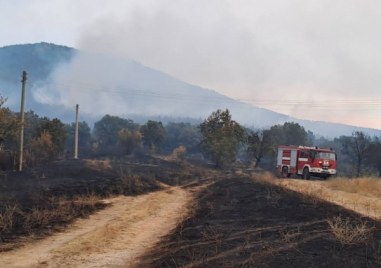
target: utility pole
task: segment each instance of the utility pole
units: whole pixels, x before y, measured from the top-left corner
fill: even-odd
[[[75,132],[75,142],[74,155],[74,159],[78,159],[78,136],[79,128],[78,130],[79,126],[79,106],[77,103],[76,108],[76,115]]]
[[[23,153],[24,133],[24,120],[25,100],[25,91],[27,76],[27,72],[25,71],[23,71],[22,76],[22,92],[21,99],[20,118],[20,139],[19,158],[19,169],[17,169],[21,172],[22,171],[23,163]]]

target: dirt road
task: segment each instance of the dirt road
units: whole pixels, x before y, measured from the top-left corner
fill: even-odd
[[[119,196],[105,201],[112,203],[109,207],[92,215],[88,218],[78,220],[65,232],[55,234],[45,239],[33,243],[12,251],[0,253],[0,267],[132,267],[137,264],[137,259],[149,249],[157,244],[161,237],[169,233],[187,215],[192,198],[192,193],[178,187],[170,187],[165,190],[134,197]]]

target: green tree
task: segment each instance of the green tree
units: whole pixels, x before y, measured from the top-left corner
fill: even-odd
[[[37,127],[37,137],[42,137],[42,134],[46,132],[50,134],[50,138],[52,143],[54,154],[55,158],[56,157],[61,153],[64,151],[66,135],[65,126],[59,119],[55,118],[51,120],[49,118],[45,117],[41,119],[40,120],[39,124]]]
[[[163,144],[166,138],[166,131],[164,127],[161,122],[156,121],[148,120],[147,123],[141,126],[140,131],[142,133],[143,137],[143,144],[148,147],[153,151],[155,152],[160,151],[161,147]]]
[[[246,140],[245,130],[235,121],[231,119],[230,113],[228,109],[224,110],[226,111],[218,110],[210,115],[200,126],[202,137],[201,146],[207,157],[214,161],[217,167],[222,167],[228,163],[234,162],[237,154],[242,145]]]
[[[78,123],[78,150],[79,156],[88,154],[90,150],[91,144],[91,130],[88,124],[84,121]],[[73,121],[73,123],[65,125],[66,138],[65,147],[69,152],[74,150],[75,140],[75,129],[76,125]]]
[[[250,133],[247,140],[248,144],[247,150],[249,154],[255,161],[255,167],[258,167],[262,159],[267,153],[271,151],[272,145],[272,141],[271,132],[268,130],[262,130],[260,131],[255,131]]]
[[[26,160],[27,164],[31,166],[35,166],[39,164],[46,163],[51,161],[55,158],[57,154],[55,146],[52,140],[52,135],[47,131],[43,131],[39,136],[31,140],[28,144],[26,152]]]
[[[110,153],[115,152],[118,146],[119,140],[119,131],[122,129],[127,129],[131,131],[139,130],[139,125],[133,122],[132,120],[128,119],[121,118],[117,116],[105,115],[101,120],[97,121],[94,125],[94,135],[95,141],[98,145],[101,151]]]
[[[282,125],[276,125],[271,127],[270,130],[270,134],[272,137],[274,146],[276,147],[281,144],[286,145],[311,145],[309,144],[308,143],[309,139],[312,139],[308,137],[314,134],[311,133],[313,132],[307,133],[304,128],[297,123],[291,122],[286,122]]]
[[[342,153],[348,156],[355,166],[355,174],[357,177],[361,175],[363,167],[369,148],[371,140],[369,136],[367,136],[364,132],[360,131],[356,131],[350,136],[343,136],[339,137],[338,141],[341,145],[341,149]]]
[[[2,151],[0,158],[0,169],[10,169],[14,166],[17,153],[18,146],[19,122],[17,115],[8,108],[3,107],[3,106],[7,99],[0,95],[0,151]]]
[[[376,137],[369,145],[368,150],[367,156],[368,155],[369,164],[373,166],[378,172],[378,176],[380,176],[381,178],[381,153],[380,155],[381,149],[381,143],[380,138]]]
[[[167,134],[165,142],[165,149],[170,152],[182,145],[186,147],[188,152],[195,152],[199,150],[199,145],[201,140],[201,136],[200,129],[196,126],[189,123],[168,123],[165,127]]]
[[[17,115],[7,108],[0,108],[0,146],[2,146],[7,149],[13,151],[17,150],[19,127],[19,121]]]
[[[121,146],[126,154],[130,154],[134,152],[137,149],[141,147],[142,141],[142,135],[139,130],[138,132],[137,130],[133,131],[126,129],[121,129],[118,133],[119,138],[119,142]]]

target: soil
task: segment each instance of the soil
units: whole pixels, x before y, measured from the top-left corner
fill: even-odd
[[[164,239],[159,246],[142,257],[142,267],[381,267],[381,223],[362,216],[339,206],[316,199],[312,199],[304,195],[247,177],[230,176],[218,180],[199,193],[193,215],[179,226],[175,231]],[[338,216],[349,220],[351,224],[366,222],[366,226],[371,230],[366,241],[351,245],[343,245],[333,234],[326,220],[331,219]]]
[[[160,237],[166,234],[177,226],[187,214],[187,206],[191,201],[191,193],[178,187],[170,187],[165,190],[133,197],[122,196],[104,200],[112,205],[94,214],[87,219],[79,219],[68,229],[64,232],[55,234],[43,240],[30,243],[16,250],[0,253],[0,267],[129,267],[136,264],[136,258],[160,241]]]
[[[17,200],[22,208],[29,209],[36,205],[42,205],[46,197],[74,196],[91,192],[105,197],[100,210],[88,217],[60,222],[65,228],[52,228],[51,224],[39,226],[30,232],[25,240],[26,230],[16,228],[13,233],[0,233],[1,245],[13,242],[23,246],[0,252],[0,267],[334,267],[381,267],[381,223],[340,206],[263,181],[260,173],[253,176],[216,171],[205,167],[153,158],[143,160],[127,159],[122,161],[96,160],[70,161],[61,162],[48,167],[22,174],[7,174],[1,177],[0,199],[4,203]],[[351,227],[364,223],[369,232],[363,241],[344,245],[333,233],[328,221],[336,217],[348,221]],[[40,235],[47,229],[60,231],[46,237]]]

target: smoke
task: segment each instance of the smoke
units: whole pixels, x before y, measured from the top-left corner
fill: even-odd
[[[285,105],[279,107],[263,106],[300,117],[324,120],[328,117],[336,121],[348,121],[351,111],[369,116],[369,112],[364,113],[345,99],[358,99],[371,100],[379,96],[379,87],[381,83],[380,52],[381,39],[376,33],[381,22],[380,11],[381,3],[373,1],[309,1],[294,0],[290,1],[189,1],[169,1],[150,1],[150,8],[137,6],[133,6],[117,19],[107,16],[91,24],[82,32],[78,44],[83,49],[131,58],[191,83],[214,89],[231,97],[254,103],[260,99],[299,101],[305,104]],[[308,108],[309,101],[320,103],[312,108]],[[336,117],[332,118],[332,109],[337,110]],[[331,100],[345,100],[339,104]],[[332,103],[331,107],[325,108],[328,103]],[[376,112],[380,116],[380,108]]]
[[[368,105],[369,100],[379,99],[379,88],[381,84],[381,56],[379,52],[381,37],[377,34],[381,19],[381,2],[367,0],[363,1],[293,0],[258,1],[240,0],[214,0],[210,1],[194,0],[149,0],[145,1],[112,1],[88,23],[82,25],[76,46],[85,51],[110,55],[119,58],[130,58],[190,83],[216,90],[233,98],[298,117],[317,120],[327,120],[380,128],[380,124],[376,118],[381,116],[380,109]],[[64,74],[72,80],[85,79],[88,86],[68,88],[56,91],[64,105],[72,102],[75,96],[95,105],[97,113],[110,111],[121,112],[126,111],[126,106],[109,92],[85,96],[80,89],[91,88],[120,88],[126,78],[124,67],[106,59],[100,66],[86,58],[77,58],[72,64],[58,71],[54,79],[63,84],[68,83],[59,79]],[[96,0],[90,9],[95,12],[102,3]],[[88,4],[81,4],[79,8],[85,8]],[[353,99],[365,101],[355,103]],[[152,110],[147,112],[154,113],[159,112]]]

